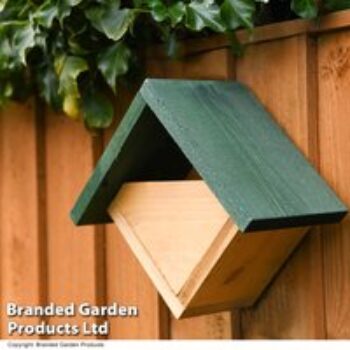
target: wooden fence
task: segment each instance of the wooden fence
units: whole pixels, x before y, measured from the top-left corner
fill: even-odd
[[[290,338],[350,338],[350,224],[348,216],[342,224],[313,229],[293,254],[254,307],[178,321],[172,318],[163,302],[114,226],[75,227],[69,219],[69,212],[78,194],[84,185],[113,130],[93,136],[79,124],[48,111],[34,101],[22,105],[10,105],[0,113],[0,270],[1,314],[0,333],[2,338],[7,338],[7,319],[4,308],[9,301],[30,305],[54,302],[59,304],[89,302],[96,305],[116,302],[139,305],[139,318],[111,318],[110,339],[130,338],[176,339],[193,338],[213,339]],[[236,79],[249,85],[294,141],[320,171],[344,202],[350,205],[350,10],[329,15],[317,23],[299,20],[266,26],[255,30],[252,37],[244,33],[239,33],[240,39],[248,44],[243,57],[236,58],[231,54],[227,40],[222,36],[190,42],[182,48],[183,57],[181,61],[171,62],[153,53],[148,62],[149,75],[155,77],[209,79]],[[117,102],[117,119],[121,117],[132,97],[132,92],[124,91]],[[56,323],[58,318],[51,318],[47,322]],[[75,318],[73,322],[80,323],[83,319]],[[58,319],[62,323],[68,320]]]

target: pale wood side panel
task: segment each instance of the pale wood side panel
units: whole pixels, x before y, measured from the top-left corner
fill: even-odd
[[[349,30],[341,33],[324,35],[319,38],[319,116],[321,172],[343,201],[350,207],[350,189],[349,185],[350,173],[350,123],[349,119],[350,109],[349,89],[350,85],[350,43]],[[350,339],[350,256],[349,252],[350,246],[350,219],[349,215],[339,224],[322,227],[324,252],[325,302],[327,337],[333,339]]]
[[[258,298],[277,270],[284,262],[307,231],[308,227],[297,227],[299,228],[282,229],[271,231],[263,231],[248,233],[235,232],[235,229],[230,229],[222,240],[221,246],[225,249],[217,249],[217,253],[213,250],[207,254],[207,263],[209,266],[209,256],[219,255],[215,263],[210,268],[211,273],[207,276],[189,304],[189,309],[210,310],[219,301],[223,306],[232,304],[236,307],[252,305]],[[194,271],[192,274],[194,280],[197,277]],[[226,247],[224,242],[229,239]],[[182,293],[186,292],[184,287]],[[215,246],[215,241],[211,248]]]
[[[304,35],[267,43],[261,43],[248,47],[243,58],[238,61],[237,70],[237,76],[239,80],[249,85],[271,113],[303,152],[317,167],[317,99],[315,81],[315,44]],[[313,230],[307,237],[253,308],[248,309],[242,313],[241,327],[243,338],[325,338],[324,327],[321,243],[319,233]]]
[[[79,123],[71,121],[67,117],[48,111],[46,121],[46,152],[47,220],[48,278],[48,302],[53,302],[64,305],[72,302],[78,305],[84,302],[88,302],[94,305],[105,303],[104,268],[104,248],[101,229],[92,226],[76,227],[70,219],[69,214],[72,206],[94,167],[100,146],[98,137],[93,138],[89,132]],[[77,315],[74,319],[50,318],[50,323],[54,324],[68,322],[81,325],[84,319]],[[78,338],[86,338],[79,334]],[[88,321],[94,321],[91,317]]]
[[[25,104],[10,104],[0,113],[0,174],[0,210],[1,214],[0,227],[0,239],[1,253],[0,257],[1,297],[1,338],[9,338],[7,331],[6,302],[13,302],[26,305],[35,304],[41,304],[43,296],[42,292],[45,288],[43,280],[41,254],[42,244],[41,210],[38,199],[40,186],[38,172],[38,133],[34,104],[30,102]],[[13,321],[24,324],[35,324],[39,322],[39,318],[10,318]],[[13,336],[12,338],[38,338],[38,336]]]

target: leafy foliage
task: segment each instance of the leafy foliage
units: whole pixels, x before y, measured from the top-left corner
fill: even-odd
[[[251,20],[256,10],[256,5],[254,0],[225,0],[222,5],[221,10],[222,16],[226,24],[230,29],[234,30],[242,26],[249,28],[253,28],[253,21]]]
[[[72,119],[82,119],[89,128],[103,128],[111,124],[113,116],[113,100],[117,90],[118,83],[131,76],[140,63],[138,54],[151,42],[166,41],[168,54],[176,54],[176,42],[178,38],[195,32],[206,34],[211,32],[226,33],[230,38],[233,44],[237,46],[233,31],[239,28],[252,29],[261,10],[269,0],[29,0],[0,0],[0,106],[10,99],[19,100],[25,99],[36,91],[55,110],[62,110]],[[315,0],[291,0],[290,7],[295,14],[303,18],[315,18],[319,12]],[[329,10],[343,9],[350,6],[350,0],[325,0],[324,7]]]
[[[291,5],[292,10],[300,16],[300,17],[309,19],[314,18],[317,16],[317,8],[315,0],[292,0]]]

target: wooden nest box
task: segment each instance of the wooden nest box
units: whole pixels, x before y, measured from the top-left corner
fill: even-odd
[[[179,318],[253,304],[279,268],[297,245],[310,226],[340,221],[346,214],[346,208],[248,89],[237,82],[210,81],[155,80],[145,80],[72,211],[72,219],[78,225],[114,222],[174,315]]]

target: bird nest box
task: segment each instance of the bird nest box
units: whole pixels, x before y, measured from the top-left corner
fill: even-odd
[[[148,78],[141,87],[72,211],[72,219],[78,225],[114,222],[174,315],[179,318],[253,304],[276,272],[296,246],[311,225],[338,222],[346,213],[346,208],[246,86],[235,82],[213,81],[153,80]]]

